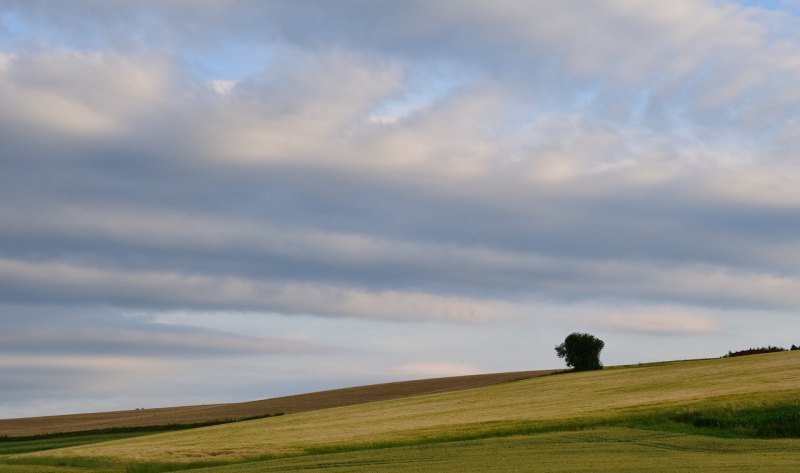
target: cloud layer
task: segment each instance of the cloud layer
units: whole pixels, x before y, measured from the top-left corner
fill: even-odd
[[[0,1],[0,243],[0,322],[16,327],[0,350],[15,356],[139,357],[148,352],[182,360],[215,356],[304,356],[336,347],[301,336],[314,318],[437,327],[443,335],[462,323],[497,329],[520,323],[544,332],[581,324],[619,335],[735,338],[751,313],[770,313],[789,326],[800,303],[800,243],[800,170],[794,155],[800,144],[800,44],[797,11],[747,3],[678,0],[662,4],[627,0],[454,2],[271,1],[55,2]],[[294,317],[297,327],[274,336],[248,337],[246,327],[232,323],[228,329],[156,324],[153,314],[256,313]],[[439,373],[486,369],[477,364],[431,352],[430,359],[397,359],[393,364]],[[351,338],[337,340],[339,349],[367,350],[355,327]],[[2,368],[15,371],[13,386],[37,386],[18,377],[26,363]],[[64,330],[41,330],[45,312]],[[129,311],[148,315],[130,326]],[[40,314],[20,325],[21,313]],[[782,334],[781,327],[764,327],[765,333]],[[95,320],[80,313],[107,314]]]

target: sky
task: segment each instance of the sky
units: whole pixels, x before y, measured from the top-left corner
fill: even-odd
[[[800,343],[800,9],[798,1],[478,0],[193,0],[0,0],[0,418],[246,400],[403,379],[563,367],[553,348],[573,331],[593,333],[607,343],[601,358],[606,365],[720,356],[732,349]]]

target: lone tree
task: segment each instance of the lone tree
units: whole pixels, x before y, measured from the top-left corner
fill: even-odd
[[[567,336],[563,343],[555,347],[555,349],[559,358],[564,358],[567,365],[577,371],[598,370],[604,368],[599,358],[599,354],[604,347],[604,342],[591,334],[575,332]]]

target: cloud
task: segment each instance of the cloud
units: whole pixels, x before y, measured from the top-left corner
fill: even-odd
[[[0,337],[3,347],[0,351],[7,354],[20,353],[29,353],[69,355],[83,355],[92,353],[152,357],[165,356],[178,357],[225,356],[249,354],[298,354],[324,350],[326,348],[287,340],[239,336],[184,328],[180,330],[158,327],[143,327],[139,329],[115,330],[86,329],[76,333],[53,333],[49,330],[26,334],[16,333],[14,337]]]
[[[204,148],[208,157],[225,161],[261,162],[290,161],[298,165],[311,158],[315,161],[326,155],[325,160],[335,158],[336,141],[384,98],[399,90],[399,72],[389,65],[364,60],[351,53],[332,51],[318,55],[294,54],[286,63],[272,64],[273,72],[239,81],[225,96],[225,102],[209,104],[208,121],[197,123],[200,127],[198,138],[202,138],[198,144]]]
[[[375,201],[364,216],[372,225],[339,231],[322,226],[310,228],[288,223],[164,210],[151,211],[95,204],[85,207],[47,207],[35,214],[22,207],[1,212],[9,226],[1,232],[8,256],[2,260],[7,297],[16,300],[122,304],[126,306],[258,309],[357,317],[413,318],[426,317],[465,321],[520,316],[529,296],[571,300],[616,297],[661,301],[677,300],[699,304],[795,308],[796,264],[782,256],[793,248],[791,210],[748,209],[706,204],[692,199],[680,203],[657,194],[641,203],[617,201],[617,196],[593,192],[577,204],[552,198],[541,208],[526,203],[524,209],[505,199],[505,193],[487,193],[488,201],[460,194],[454,204],[432,193],[429,208],[404,221],[401,213],[386,211]],[[415,206],[419,194],[399,197]],[[771,241],[767,244],[761,237],[768,226]],[[422,307],[426,301],[434,304],[429,312]],[[568,214],[549,212],[551,205]],[[525,190],[512,189],[512,194],[525,195]],[[473,218],[487,223],[475,227]],[[302,208],[291,216],[303,215]]]
[[[800,262],[796,261],[800,193],[798,183],[800,42],[793,13],[724,2],[563,1],[423,2],[302,1],[114,2],[78,0],[66,4],[36,1],[4,1],[0,47],[0,223],[0,296],[15,307],[0,315],[18,341],[7,340],[9,352],[46,357],[61,353],[102,357],[155,353],[174,359],[311,356],[325,344],[277,333],[262,338],[159,324],[146,315],[182,310],[204,314],[247,313],[346,324],[427,324],[453,331],[527,323],[546,329],[583,321],[611,332],[714,336],[734,330],[748,309],[789,316],[800,306]],[[131,323],[124,311],[145,314],[145,321]],[[66,332],[34,330],[50,323]],[[419,359],[449,360],[440,352]],[[445,364],[438,373],[460,371]]]
[[[135,56],[107,53],[86,53],[64,50],[31,55],[5,55],[0,61],[0,96],[5,104],[0,119],[7,124],[11,123],[20,128],[29,127],[37,133],[56,134],[77,137],[100,137],[126,132],[128,123],[148,112],[166,97],[172,74],[169,70],[169,62],[159,57]]]
[[[123,307],[219,309],[262,310],[286,313],[405,320],[481,321],[519,316],[519,307],[503,301],[484,300],[468,297],[430,294],[425,292],[392,290],[374,291],[339,286],[262,280],[250,280],[234,277],[220,277],[152,271],[141,272],[119,271],[54,262],[40,264],[0,259],[0,279],[3,283],[3,291],[10,301],[35,303],[45,296],[49,303],[81,305],[109,304]]]
[[[461,376],[467,375],[482,374],[484,371],[474,366],[465,363],[455,362],[422,362],[418,363],[411,363],[403,365],[397,368],[397,372],[407,375],[434,377]]]
[[[5,329],[0,336],[0,382],[5,394],[0,405],[0,417],[139,407],[143,404],[170,405],[220,400],[227,396],[225,376],[239,377],[244,370],[251,376],[254,364],[263,370],[275,360],[284,360],[288,357],[340,356],[345,350],[339,347],[281,334],[235,334],[228,331],[196,327],[178,323],[165,324],[146,314],[135,315],[112,307],[89,307],[85,305],[75,308],[56,305],[37,304],[32,306],[8,305],[5,300],[0,307],[0,321]],[[190,373],[204,373],[200,379],[194,379]],[[247,386],[247,379],[236,381],[241,386]],[[188,389],[176,397],[175,392]],[[198,389],[204,382],[211,385]]]
[[[605,330],[657,335],[666,335],[685,336],[719,334],[724,333],[721,325],[716,321],[706,316],[678,310],[653,309],[645,312],[622,315],[610,315],[598,321],[597,325]]]
[[[9,329],[0,335],[0,353],[6,355],[4,363],[13,367],[21,363],[32,368],[40,368],[53,364],[58,357],[62,357],[59,367],[97,369],[111,366],[103,359],[108,358],[133,364],[161,358],[195,359],[233,357],[248,355],[272,355],[303,354],[336,351],[334,347],[280,337],[260,337],[200,328],[179,324],[161,324],[149,316],[133,316],[121,310],[109,307],[89,307],[82,305],[77,308],[41,304],[26,306],[2,304],[0,308],[0,321]],[[36,364],[38,359],[44,359],[47,363]],[[75,362],[75,357],[87,359]]]
[[[8,9],[52,41],[72,41],[75,47],[161,48],[177,52],[191,50],[196,59],[204,52],[216,54],[232,43],[264,42],[271,45],[291,45],[305,50],[331,47],[393,57],[426,65],[443,61],[477,64],[478,73],[508,77],[545,79],[555,85],[554,76],[610,79],[625,86],[647,84],[652,91],[647,111],[658,115],[661,109],[699,111],[708,107],[722,111],[728,102],[754,96],[766,99],[797,76],[797,42],[791,31],[796,22],[790,13],[745,6],[738,3],[682,0],[656,6],[644,1],[557,2],[505,0],[491,3],[438,1],[384,2],[378,7],[351,0],[334,6],[324,1],[284,2],[194,2],[190,8],[183,2],[128,2],[123,6],[94,0],[74,2],[67,8],[33,2],[6,2]],[[791,103],[778,101],[773,107],[786,112]],[[563,89],[535,81],[532,88]],[[566,81],[568,87],[586,82]],[[716,113],[717,120],[731,121]]]

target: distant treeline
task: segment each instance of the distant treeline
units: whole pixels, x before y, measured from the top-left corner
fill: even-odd
[[[735,351],[730,351],[722,358],[726,358],[758,354],[779,352],[800,350],[800,347],[793,344],[790,349],[787,350],[786,348],[775,346],[771,346],[755,348],[750,348],[745,350]]]
[[[13,441],[21,441],[38,440],[68,437],[78,437],[88,435],[117,434],[120,433],[155,432],[175,431],[243,421],[252,420],[284,415],[281,411],[277,413],[267,414],[238,418],[227,418],[195,423],[176,423],[153,425],[114,427],[97,429],[66,432],[59,432],[22,436],[16,436],[0,435],[0,442]]]

